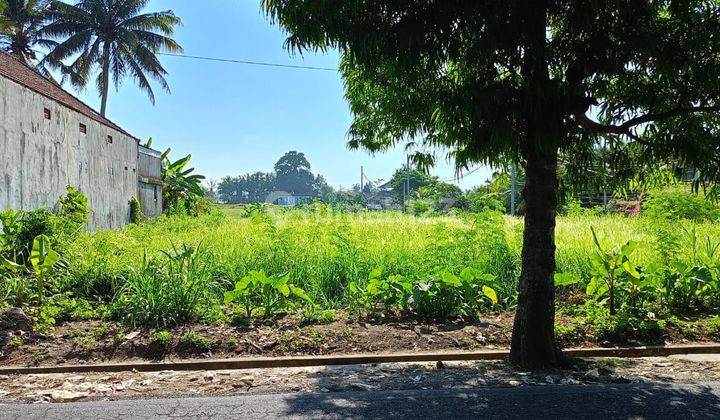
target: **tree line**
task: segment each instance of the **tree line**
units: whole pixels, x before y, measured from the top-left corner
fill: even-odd
[[[303,153],[295,151],[289,151],[276,162],[272,172],[257,172],[234,176],[227,176],[221,179],[213,192],[216,199],[221,202],[231,204],[243,204],[273,201],[283,195],[326,199],[333,191],[322,175],[316,175],[312,173],[310,163]]]

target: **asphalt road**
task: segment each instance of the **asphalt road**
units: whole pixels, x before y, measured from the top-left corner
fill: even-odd
[[[195,398],[33,405],[0,405],[0,419],[137,419],[190,418],[194,419],[327,418],[443,418],[453,420],[463,418],[563,418],[582,419],[587,418],[618,419],[637,418],[720,419],[720,382],[676,385],[662,384],[595,385],[579,386],[560,385],[511,388],[391,391],[311,394],[260,395],[213,398]]]

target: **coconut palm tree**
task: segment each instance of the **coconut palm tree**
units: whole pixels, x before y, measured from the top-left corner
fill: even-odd
[[[10,53],[24,63],[36,67],[44,73],[48,73],[44,66],[47,62],[38,58],[38,49],[52,49],[57,44],[46,37],[43,31],[43,26],[47,20],[50,0],[0,0],[0,48]]]
[[[82,0],[73,5],[58,1],[52,1],[49,14],[51,22],[44,28],[44,33],[61,40],[57,46],[48,56],[52,61],[72,60],[62,71],[65,78],[69,78],[72,84],[81,88],[86,86],[93,70],[99,69],[96,84],[102,100],[101,115],[106,114],[110,83],[115,83],[116,90],[126,76],[133,78],[154,104],[156,99],[149,79],[154,79],[166,91],[170,90],[165,78],[167,72],[158,60],[157,52],[181,52],[183,48],[171,37],[175,26],[181,24],[181,20],[171,11],[142,13],[149,0]]]

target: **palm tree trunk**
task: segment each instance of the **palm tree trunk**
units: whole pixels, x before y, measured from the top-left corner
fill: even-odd
[[[102,92],[101,115],[106,116],[108,98],[109,94],[109,87],[110,77],[109,73],[110,69],[110,42],[105,42],[103,47],[102,78]]]

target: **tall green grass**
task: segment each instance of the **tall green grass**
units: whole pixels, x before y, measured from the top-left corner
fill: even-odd
[[[349,304],[351,297],[347,288],[349,282],[366,283],[372,270],[381,266],[387,275],[396,274],[416,278],[426,278],[439,269],[458,274],[463,268],[471,267],[496,277],[499,285],[498,295],[505,306],[513,305],[519,272],[522,241],[522,219],[494,214],[447,216],[426,218],[390,212],[376,213],[342,213],[323,206],[302,210],[271,207],[267,210],[246,211],[234,208],[228,214],[216,213],[195,218],[178,216],[162,217],[151,224],[130,226],[124,230],[85,234],[67,246],[66,258],[70,267],[67,287],[78,293],[108,301],[114,298],[128,280],[139,282],[138,271],[143,267],[143,256],[155,257],[172,248],[187,245],[203,248],[203,266],[210,280],[218,284],[233,284],[253,270],[263,270],[270,276],[289,274],[293,283],[305,289],[315,302],[327,307],[340,307]],[[684,229],[694,229],[720,241],[720,227],[710,223],[668,222],[612,215],[602,216],[579,215],[559,218],[557,229],[557,271],[577,273],[585,280],[590,276],[589,254],[594,248],[589,227],[594,227],[603,243],[609,246],[622,244],[631,239],[641,243],[636,262],[642,266],[665,263],[669,254],[678,257],[691,252]]]

